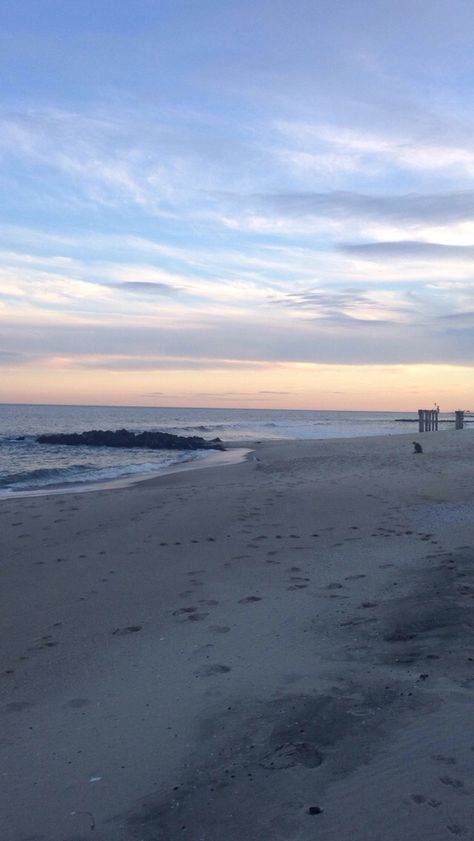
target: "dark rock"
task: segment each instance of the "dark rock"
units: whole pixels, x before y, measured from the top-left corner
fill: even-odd
[[[150,432],[134,433],[124,429],[112,431],[94,430],[78,433],[69,433],[47,434],[39,436],[36,440],[40,443],[66,445],[126,448],[169,449],[186,450],[209,449],[225,450],[224,446],[218,440],[208,441],[198,436],[180,436],[163,432]]]
[[[307,811],[308,811],[308,814],[312,815],[316,815],[321,814],[323,810],[318,806],[310,806]]]

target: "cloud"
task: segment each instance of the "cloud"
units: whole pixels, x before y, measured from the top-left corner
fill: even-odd
[[[382,220],[390,222],[417,224],[446,224],[474,219],[474,190],[433,193],[416,193],[376,195],[347,191],[315,192],[286,192],[270,194],[258,194],[248,197],[250,203],[254,202],[261,207],[289,217],[321,216],[329,218],[348,219],[361,216],[367,220]]]
[[[392,323],[405,319],[413,308],[413,301],[402,295],[396,295],[390,291],[378,290],[368,293],[363,289],[344,289],[332,291],[323,289],[302,289],[297,292],[289,292],[284,295],[276,296],[274,300],[275,304],[282,305],[300,313],[305,313],[316,318],[327,319],[340,323],[346,320],[363,320],[382,323]]]
[[[4,110],[0,113],[0,154],[13,164],[11,170],[25,176],[33,167],[37,185],[41,185],[45,199],[51,197],[57,202],[61,201],[60,184],[63,188],[62,204],[76,203],[78,208],[90,205],[109,208],[133,206],[153,215],[171,219],[176,218],[172,208],[173,199],[184,194],[186,176],[192,178],[186,158],[174,151],[173,140],[180,136],[178,129],[165,129],[157,123],[143,124],[143,118],[122,111],[78,111],[56,108],[49,105],[42,109]],[[29,181],[23,177],[21,181],[25,188]]]
[[[31,359],[27,355],[17,351],[5,351],[0,349],[0,365],[3,364],[8,365],[18,363],[24,363],[29,361]]]
[[[277,192],[227,195],[221,199],[220,221],[223,227],[237,235],[283,244],[286,240],[301,245],[311,244],[322,255],[342,243],[366,243],[372,241],[424,241],[449,245],[471,245],[474,238],[474,190],[427,192],[416,191],[401,193],[390,188],[376,193],[345,190],[316,191],[281,190]]]
[[[39,361],[46,369],[57,360],[64,366],[116,367],[122,365],[124,370],[147,370],[177,367],[201,369],[263,367],[282,363],[373,364],[433,363],[474,364],[474,329],[428,317],[422,309],[416,323],[400,323],[338,318],[295,320],[281,318],[263,323],[259,318],[240,317],[208,319],[198,324],[189,324],[184,331],[181,326],[139,324],[133,325],[71,324],[66,327],[28,322],[0,322],[1,347],[4,351],[13,352],[21,347],[24,354]]]
[[[121,289],[125,291],[137,294],[166,295],[174,295],[179,291],[178,287],[175,287],[168,284],[148,281],[125,281],[116,285],[108,284],[110,288]]]
[[[84,354],[70,357],[63,361],[68,368],[76,369],[122,371],[134,372],[143,371],[161,371],[238,370],[246,370],[257,369],[268,366],[266,362],[243,360],[234,360],[214,358],[177,357],[165,357],[158,355],[146,357],[142,356],[133,356],[106,354],[102,356],[95,354]]]
[[[332,175],[363,174],[370,177],[381,176],[384,172],[399,169],[417,173],[424,172],[461,174],[471,179],[474,175],[474,153],[470,145],[462,145],[458,142],[445,143],[431,142],[415,134],[400,135],[395,132],[379,134],[342,125],[329,125],[282,121],[276,123],[276,128],[288,145],[275,149],[276,154],[297,172],[304,174]]]
[[[456,325],[466,326],[469,327],[474,327],[474,310],[472,311],[458,312],[440,315],[438,318],[442,321],[452,321]]]
[[[134,124],[126,104],[122,115],[118,109],[21,109],[5,117],[0,141],[11,172],[26,193],[36,191],[37,206],[27,202],[32,224],[4,229],[2,290],[5,295],[5,354],[1,363],[33,357],[45,365],[116,371],[250,369],[287,363],[371,364],[473,359],[469,348],[474,230],[474,157],[466,140],[435,137],[424,143],[413,136],[361,131],[351,126],[313,125],[309,119],[280,124],[276,143],[273,118],[262,112],[246,135],[231,144],[236,122],[216,119],[210,131],[206,111],[178,109],[156,118],[146,114]],[[54,228],[42,214],[45,235],[34,228],[39,206],[49,198],[57,199],[56,211],[75,201],[74,212],[57,214]],[[15,346],[24,348],[25,357],[15,355]],[[193,125],[188,137],[181,129]]]
[[[339,245],[339,250],[343,253],[370,260],[377,260],[383,258],[436,260],[447,260],[470,261],[474,260],[474,246],[458,246],[427,242],[401,240],[401,241],[343,244]]]

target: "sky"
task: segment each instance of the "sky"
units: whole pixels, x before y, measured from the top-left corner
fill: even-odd
[[[472,47],[474,4],[469,0],[117,0],[19,0],[0,7],[0,402],[329,409],[414,410],[440,404],[445,411],[470,407],[474,354],[474,61]]]

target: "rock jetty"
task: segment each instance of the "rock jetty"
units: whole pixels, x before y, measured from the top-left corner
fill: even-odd
[[[147,431],[139,433],[134,433],[125,429],[115,430],[92,430],[79,433],[64,433],[40,435],[36,440],[38,443],[80,446],[159,449],[188,450],[207,449],[226,450],[218,438],[208,441],[198,436],[180,436],[168,433]]]

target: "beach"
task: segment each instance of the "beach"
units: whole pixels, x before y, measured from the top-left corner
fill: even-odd
[[[3,798],[0,837],[8,841],[295,841],[445,841],[453,836],[474,839],[474,736],[472,720],[474,693],[474,438],[469,430],[331,440],[270,441],[254,444],[243,462],[178,472],[123,487],[0,499],[2,562],[1,766]],[[423,454],[413,454],[412,438],[423,443]]]

